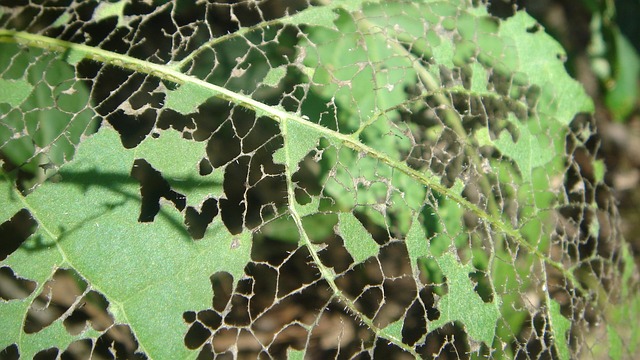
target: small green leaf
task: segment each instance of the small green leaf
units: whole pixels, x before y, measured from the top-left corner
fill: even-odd
[[[429,240],[428,240],[423,227],[420,223],[418,215],[416,215],[412,221],[405,239],[405,242],[409,256],[413,274],[415,276],[419,275],[418,258],[425,257],[429,254]]]
[[[75,65],[77,64],[86,57],[86,53],[82,51],[80,51],[76,49],[70,49],[66,54],[65,59],[67,63],[71,65]]]
[[[59,16],[54,22],[52,25],[53,27],[66,26],[72,18],[69,12],[65,12]]]
[[[204,88],[189,82],[180,86],[175,90],[169,90],[166,95],[164,107],[178,112],[185,115],[191,114],[197,112],[198,107],[216,94],[209,89]]]
[[[606,166],[603,160],[596,160],[593,162],[594,170],[594,177],[596,181],[596,182],[603,183],[606,170]]]
[[[360,221],[351,213],[339,213],[338,232],[341,236],[344,242],[345,247],[354,259],[355,263],[360,263],[373,256],[377,255],[378,251],[378,246],[368,231],[364,227]]]
[[[178,131],[167,131],[161,133],[157,138],[151,137],[146,138],[136,149],[136,156],[144,159],[163,175],[174,190],[184,194],[189,193],[188,204],[193,205],[200,204],[203,199],[210,196],[218,197],[222,195],[223,172],[217,169],[207,176],[200,176],[199,165],[206,153],[206,142],[197,142],[193,140],[184,139]]]
[[[382,333],[388,337],[389,337],[400,340],[402,339],[402,332],[404,321],[404,319],[400,319],[388,325],[384,328],[382,329]]]
[[[33,86],[28,82],[24,80],[10,80],[0,79],[0,103],[6,103],[13,107],[17,107],[23,103],[29,96],[32,90],[33,90]]]
[[[278,66],[280,67],[271,68],[267,74],[264,78],[262,82],[262,86],[276,87],[285,76],[287,70],[286,66]]]
[[[287,359],[290,360],[303,360],[305,357],[305,352],[301,350],[296,350],[292,348],[288,348],[287,351]]]
[[[435,259],[447,280],[448,292],[436,303],[441,316],[436,320],[429,322],[429,330],[431,331],[453,321],[460,321],[471,338],[476,341],[482,341],[488,346],[492,345],[495,334],[497,322],[500,316],[500,302],[499,298],[490,303],[485,303],[474,290],[474,285],[468,276],[472,269],[469,265],[462,265],[452,253],[446,253]]]
[[[622,340],[620,336],[615,329],[611,326],[607,326],[607,336],[609,348],[608,354],[610,359],[615,360],[622,360],[624,346]]]
[[[18,193],[13,191],[12,183],[7,175],[2,171],[0,166],[0,203],[4,204],[0,208],[0,224],[4,223],[13,217],[24,205],[18,201]]]
[[[273,156],[274,162],[286,165],[293,174],[298,168],[298,163],[313,149],[318,145],[318,142],[323,133],[314,128],[310,128],[296,121],[282,119],[280,126],[282,131],[285,136],[285,145],[276,151]]]
[[[125,24],[124,15],[124,8],[129,2],[129,0],[120,0],[115,2],[100,2],[98,6],[94,11],[93,18],[96,21],[100,21],[112,17],[118,17],[118,26],[122,26]]]
[[[331,7],[325,6],[321,6],[319,7],[311,7],[306,9],[291,16],[287,17],[282,20],[282,24],[317,26],[322,26],[331,28],[335,27],[333,23],[338,16]]]
[[[640,105],[640,57],[633,46],[625,36],[615,29],[614,34],[616,52],[614,66],[614,72],[615,76],[613,86],[606,95],[605,100],[608,109],[612,112],[614,120],[619,121],[624,121],[630,113]]]
[[[554,343],[557,349],[560,359],[565,360],[570,359],[569,345],[565,334],[571,329],[571,321],[563,316],[560,311],[560,305],[556,300],[551,300],[550,304],[549,313],[551,325],[554,336]]]
[[[499,27],[498,37],[506,39],[509,52],[517,53],[517,59],[513,57],[513,61],[506,64],[528,78],[528,85],[535,85],[542,91],[536,107],[542,116],[548,116],[555,121],[565,125],[569,124],[578,112],[593,112],[594,108],[593,102],[579,83],[570,77],[560,59],[565,53],[560,45],[541,29],[537,29],[534,33],[529,33],[527,29],[536,29],[537,24],[534,19],[522,11],[518,11],[515,15],[503,22]]]
[[[487,128],[483,128],[476,133],[476,137],[480,146],[491,145],[495,146],[504,155],[512,159],[517,165],[525,183],[530,183],[532,178],[532,170],[548,163],[557,155],[554,148],[547,143],[549,137],[533,135],[526,124],[521,123],[511,112],[506,120],[515,125],[519,132],[517,141],[513,141],[513,136],[506,131],[501,132],[499,138],[495,140],[490,139]]]

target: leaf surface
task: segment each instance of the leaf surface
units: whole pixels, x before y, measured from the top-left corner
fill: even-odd
[[[123,2],[73,1],[65,8],[44,4],[32,21],[23,21],[31,5],[10,5],[0,12],[0,180],[0,234],[8,239],[2,247],[2,273],[21,285],[22,293],[0,300],[0,349],[28,358],[55,351],[62,358],[88,344],[92,356],[167,358],[245,357],[250,358],[412,357],[577,358],[589,353],[631,354],[631,347],[615,352],[612,347],[634,343],[616,315],[633,313],[637,270],[617,228],[615,202],[604,182],[604,168],[593,149],[594,119],[579,114],[593,112],[593,102],[563,68],[563,50],[524,11],[502,20],[491,15],[484,5],[461,1],[409,1],[257,2]],[[60,286],[70,282],[75,290],[62,297]]]

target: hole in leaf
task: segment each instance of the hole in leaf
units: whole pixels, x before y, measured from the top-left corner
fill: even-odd
[[[387,229],[381,226],[380,222],[384,220],[377,221],[372,218],[374,216],[379,219],[383,219],[383,216],[378,212],[359,205],[354,213],[354,215],[358,220],[372,236],[374,241],[379,245],[383,245],[390,240],[390,235]]]
[[[54,348],[51,348],[40,351],[34,355],[33,360],[55,360],[58,358],[59,350],[60,349]]]
[[[249,156],[242,156],[227,166],[225,170],[223,185],[226,199],[220,199],[220,208],[222,220],[229,231],[233,234],[239,234],[242,230],[245,224],[244,220],[244,216],[246,205],[245,196],[247,188],[248,165],[251,160]]]
[[[326,284],[319,282],[313,284],[299,289],[297,291],[286,296],[269,308],[254,321],[251,328],[260,329],[260,338],[273,339],[278,338],[280,332],[293,324],[299,324],[310,326],[316,321],[315,316],[308,316],[311,314],[317,314],[324,309],[331,297],[330,291],[327,291]],[[279,338],[286,342],[280,345],[285,346],[289,344],[297,344],[299,339],[289,339]],[[330,333],[336,330],[324,326],[324,330]],[[270,352],[274,353],[275,348],[270,347]],[[278,359],[284,356],[273,355]],[[278,346],[277,349],[285,350]],[[307,335],[306,330],[304,335]]]
[[[219,206],[222,220],[224,224],[232,235],[240,234],[242,231],[244,222],[243,219],[244,205],[240,201],[242,200],[234,201],[223,198],[219,200]]]
[[[307,154],[303,160],[299,162],[299,169],[292,175],[292,180],[296,185],[295,191],[297,202],[303,205],[311,201],[311,197],[320,195],[322,189],[318,179],[322,170],[318,161],[321,160],[322,153],[316,149]]]
[[[402,335],[402,341],[412,346],[427,333],[427,327],[425,305],[418,300],[420,299],[415,299],[413,303],[409,308],[403,320]]]
[[[90,318],[86,312],[76,310],[69,316],[63,321],[63,323],[68,332],[72,335],[78,335],[84,330],[87,323]]]
[[[216,353],[222,353],[226,351],[236,343],[238,334],[238,329],[232,328],[222,328],[214,334],[212,339],[213,351]]]
[[[421,280],[424,279],[423,283],[425,284],[434,286],[438,288],[443,288],[437,294],[442,295],[447,291],[441,291],[446,289],[446,282],[442,271],[439,266],[437,262],[434,258],[419,258]]]
[[[97,331],[103,331],[112,326],[114,322],[113,319],[107,310],[109,304],[104,297],[104,296],[95,291],[89,291],[78,303],[78,305],[71,315],[65,319],[63,323],[68,332],[73,335],[77,335],[84,331],[88,323],[90,323],[92,328]]]
[[[373,318],[375,316],[380,312],[382,303],[385,299],[384,293],[381,286],[366,286],[363,292],[359,293],[357,297],[356,306],[361,309],[362,313],[369,318]]]
[[[490,280],[489,275],[482,271],[474,271],[476,272],[469,273],[469,277],[474,285],[474,290],[480,297],[485,303],[489,303],[493,301],[493,293],[490,286]]]
[[[280,274],[296,274],[285,281],[281,278],[278,282],[277,298],[281,298],[303,287],[316,281],[319,277],[319,270],[309,260],[310,256],[306,247],[300,247],[289,257],[285,263],[280,266],[279,271]]]
[[[94,350],[93,355],[94,358],[121,359],[129,359],[138,360],[147,359],[147,356],[141,353],[137,352],[138,348],[138,343],[135,337],[127,325],[118,324],[113,326],[97,339]]]
[[[382,267],[382,271],[386,279],[387,278],[393,278],[408,277],[411,275],[412,271],[410,264],[402,260],[409,258],[408,252],[404,242],[398,241],[393,241],[386,244],[380,248],[378,257]]]
[[[261,295],[252,297],[250,301],[250,311],[251,317],[255,319],[263,312],[273,305],[275,299],[278,273],[275,269],[263,264],[249,263],[246,268],[246,273],[254,279],[253,292]]]
[[[348,270],[352,263],[352,257],[346,248],[341,238],[332,232],[330,236],[327,237],[321,242],[326,246],[319,255],[322,262],[325,266],[333,268],[337,274],[341,274]],[[328,220],[329,229],[332,229],[338,221],[338,217],[333,214],[329,214],[328,216],[322,216]]]
[[[210,343],[206,343],[202,348],[198,355],[197,360],[213,360],[215,359],[212,346]],[[221,358],[223,357],[219,357],[217,358]]]
[[[241,155],[241,147],[240,140],[235,133],[231,121],[226,121],[221,125],[219,129],[212,134],[207,144],[206,149],[208,158],[215,169],[230,163]]]
[[[140,144],[148,134],[149,135],[154,127],[157,114],[156,110],[152,108],[148,108],[134,115],[127,114],[126,111],[120,108],[122,99],[114,96],[117,101],[112,104],[106,102],[101,104],[97,109],[102,113],[105,107],[114,106],[117,108],[108,112],[106,118],[113,128],[120,134],[122,143],[125,148],[133,148]],[[118,92],[122,91],[126,86],[122,86]]]
[[[426,287],[420,291],[420,298],[425,306],[426,307],[427,319],[430,321],[436,320],[440,317],[440,313],[439,309],[435,306],[436,300],[440,297],[434,293],[434,289],[431,287]]]
[[[392,323],[403,318],[407,310],[411,305],[416,296],[415,283],[411,277],[401,277],[399,278],[389,278],[385,279],[382,288],[384,296],[384,301],[382,301],[379,311],[375,316],[375,321],[378,326],[383,328]]]
[[[222,323],[222,318],[219,313],[212,310],[204,310],[197,313],[197,318],[200,322],[211,330],[215,330],[219,328]]]
[[[183,319],[186,323],[190,324],[196,321],[196,313],[193,311],[187,311],[183,313]]]
[[[502,0],[490,0],[488,6],[488,10],[491,15],[504,19],[508,18],[514,15],[517,9],[514,1],[506,0],[508,1]]]
[[[78,297],[82,295],[87,286],[83,279],[73,270],[58,269],[54,274],[50,280],[46,282],[40,294],[33,301],[28,310],[27,316],[23,325],[23,329],[27,334],[36,333],[49,326],[67,311],[70,307],[74,305]]]
[[[340,356],[345,356],[345,358],[358,358],[353,355],[361,350],[359,344],[363,337],[367,336],[368,331],[362,327],[358,327],[354,322],[353,318],[339,310],[329,307],[322,313],[316,326],[311,330],[311,339],[319,339],[318,345],[329,358],[340,358],[337,356],[328,356],[339,352]]]
[[[276,357],[285,356],[288,348],[291,348],[299,350],[303,350],[305,347],[305,341],[308,335],[308,331],[299,324],[289,324],[277,334],[272,344],[269,348],[269,352]]]
[[[71,343],[60,356],[60,360],[90,359],[91,359],[93,354],[93,341],[90,339],[80,339],[82,340],[77,340]]]
[[[444,359],[469,359],[469,348],[467,344],[467,336],[458,322],[454,322],[445,325],[434,331],[429,332],[426,337],[424,345],[418,348],[419,353],[427,358]]]
[[[383,338],[378,338],[375,344],[372,359],[398,359],[403,357],[407,353],[396,345]]]
[[[207,340],[211,336],[211,332],[203,325],[199,322],[194,322],[186,333],[184,341],[187,348],[192,349],[196,349],[202,346]]]
[[[172,128],[180,132],[185,133],[191,131],[197,127],[194,121],[190,116],[186,116],[179,113],[171,109],[163,109],[160,113],[156,126],[161,129],[167,129]]]
[[[251,251],[251,259],[256,262],[265,262],[277,268],[281,264],[288,258],[290,253],[294,252],[298,248],[297,243],[298,238],[297,233],[293,236],[290,235],[295,229],[295,225],[288,217],[280,217],[278,220],[272,221],[260,228],[260,232],[258,236],[254,236]]]
[[[224,319],[225,323],[236,327],[249,326],[251,323],[251,317],[249,311],[249,297],[237,294],[232,296],[231,301],[230,310]],[[239,291],[244,288],[245,291],[250,291],[249,286],[250,288],[249,281],[244,280],[238,282],[238,287]]]
[[[213,274],[210,278],[212,285],[213,294],[214,294],[212,303],[213,309],[219,312],[223,312],[231,298],[233,291],[233,277],[229,273],[225,272],[220,272]]]
[[[548,325],[547,319],[539,313],[533,315],[533,318],[530,318],[523,322],[523,328],[518,336],[517,341],[514,341],[512,345],[517,358],[521,358],[524,356],[535,358],[553,358],[551,355],[551,347],[553,343],[552,334],[549,330],[550,323]]]
[[[15,275],[12,269],[8,267],[0,267],[0,299],[7,301],[17,299],[23,299],[27,297],[35,290],[37,283],[33,281],[21,278]]]
[[[526,31],[529,33],[536,33],[540,31],[541,30],[541,26],[537,23],[527,28]]]
[[[357,264],[352,269],[336,279],[337,286],[354,299],[363,312],[372,318],[379,309],[380,303],[383,299],[383,292],[381,286],[384,280],[384,276],[377,261],[373,260]]]
[[[207,158],[203,158],[199,163],[199,173],[201,176],[205,176],[210,174],[212,173],[214,169],[210,162]]]
[[[179,211],[183,210],[186,204],[186,199],[183,195],[171,190],[169,183],[163,178],[160,172],[155,169],[144,159],[136,159],[131,170],[131,176],[140,182],[140,190],[142,199],[140,215],[138,221],[141,222],[152,222],[160,209],[160,198],[164,198],[172,202]]]
[[[251,112],[239,111],[234,111],[238,108],[234,108],[231,113],[232,123],[235,135],[242,140],[242,144],[245,145],[246,139],[252,132],[257,134],[254,130],[256,126],[256,118],[255,113]],[[243,149],[244,153],[248,152],[248,149]],[[262,122],[267,119],[263,117]],[[247,142],[252,143],[251,140]]]
[[[188,231],[192,238],[197,240],[203,237],[207,227],[213,220],[218,213],[218,203],[216,199],[212,198],[207,198],[201,206],[201,211],[199,212],[193,207],[187,207],[185,215],[185,224],[187,227]]]
[[[11,344],[5,348],[0,351],[0,357],[1,359],[10,360],[19,360],[20,358],[20,354],[18,350],[18,346],[15,344]]]
[[[0,243],[0,261],[5,259],[22,245],[25,240],[35,233],[37,222],[32,217],[28,210],[22,209],[15,214],[10,220],[6,221],[0,225],[0,239],[3,239]]]

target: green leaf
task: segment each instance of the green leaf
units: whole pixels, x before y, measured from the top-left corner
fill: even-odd
[[[181,193],[189,194],[188,203],[192,205],[199,204],[207,197],[220,197],[223,193],[222,185],[223,181],[223,171],[217,170],[206,176],[200,175],[199,165],[205,153],[206,142],[187,141],[177,132],[163,132],[160,136],[149,138],[136,148],[135,155],[140,158],[144,158],[153,168],[161,172],[163,176],[170,184],[172,188]],[[165,155],[171,153],[171,158]]]
[[[91,133],[95,129],[94,114],[87,106],[89,102],[89,92],[82,83],[74,79],[74,73],[70,65],[50,55],[44,55],[37,50],[29,56],[36,61],[26,69],[23,64],[17,63],[7,69],[13,75],[20,75],[18,80],[0,80],[0,96],[0,105],[7,102],[12,108],[5,113],[0,122],[0,151],[15,165],[33,174],[41,173],[41,168],[56,167],[72,159],[77,145],[85,133]],[[18,53],[19,48],[12,44],[0,44],[0,64],[9,64],[11,58]]]
[[[417,215],[412,221],[408,232],[406,236],[405,241],[410,260],[411,267],[414,275],[418,275],[419,271],[417,259],[419,258],[428,256],[429,252],[429,242],[423,228],[419,222]]]
[[[94,21],[100,21],[112,17],[118,17],[118,26],[123,26],[125,23],[124,10],[125,6],[129,3],[129,0],[119,0],[115,2],[101,2],[98,6],[94,11],[93,16]]]
[[[533,135],[527,126],[518,121],[513,114],[509,114],[507,121],[515,126],[518,131],[517,137],[517,141],[514,141],[514,136],[505,131],[501,132],[499,138],[495,140],[491,140],[486,128],[475,133],[480,146],[491,145],[495,146],[504,155],[512,159],[517,165],[521,173],[523,180],[527,183],[531,182],[533,169],[546,165],[557,155],[554,148],[547,143],[547,137],[542,135],[538,136]]]
[[[570,330],[571,326],[571,322],[562,315],[560,311],[560,305],[556,300],[552,300],[550,304],[550,317],[551,325],[553,329],[554,337],[554,344],[556,345],[560,359],[567,360],[570,358],[569,348],[568,342],[566,337],[566,333]]]
[[[541,29],[537,29],[535,21],[523,11],[519,11],[512,17],[500,25],[498,36],[508,39],[506,46],[514,49],[518,57],[512,62],[507,62],[507,66],[520,74],[526,75],[529,85],[536,85],[541,91],[536,107],[541,116],[548,116],[555,121],[565,125],[569,124],[578,112],[594,112],[594,106],[592,101],[585,92],[582,86],[568,75],[560,58],[565,56],[564,50]],[[530,34],[527,29],[536,29],[534,33]]]
[[[251,250],[251,232],[246,232],[235,238],[226,229],[217,216],[203,240],[193,242],[184,229],[181,213],[163,206],[160,214],[153,223],[139,223],[133,214],[139,213],[138,184],[127,179],[136,155],[135,151],[112,146],[120,141],[114,130],[104,128],[80,146],[75,161],[60,170],[62,181],[58,183],[45,183],[23,200],[40,226],[37,233],[31,236],[20,250],[10,256],[5,263],[13,268],[19,275],[39,282],[45,280],[55,268],[71,268],[78,272],[90,286],[106,296],[116,321],[129,324],[133,328],[140,345],[149,356],[160,358],[190,356],[182,340],[186,328],[181,316],[185,311],[210,307],[211,296],[210,289],[209,275],[219,271],[229,272],[236,280],[241,278]],[[39,340],[28,337],[18,343],[23,355],[28,357],[43,348],[38,346]],[[68,336],[60,338],[66,331],[58,321],[56,340],[50,344],[64,349],[72,339]],[[20,337],[22,329],[13,327],[12,332],[3,332],[3,345]],[[6,319],[8,323],[22,323],[25,311],[11,313]],[[38,333],[32,337],[47,339],[49,333]],[[37,266],[32,265],[30,259],[37,259]],[[65,199],[75,199],[72,203]]]
[[[354,259],[356,264],[364,261],[370,257],[375,256],[378,252],[378,246],[370,234],[353,214],[349,213],[339,213],[338,232],[341,236],[343,238],[345,247]]]
[[[286,67],[281,66],[279,67],[273,68],[269,70],[269,71],[263,80],[262,85],[272,87],[276,87],[285,76],[287,71]]]
[[[402,331],[403,323],[402,319],[388,325],[383,329],[382,328],[382,333],[389,337],[397,339],[402,339]]]
[[[486,304],[474,290],[474,286],[469,278],[469,274],[473,269],[468,265],[463,265],[450,253],[446,253],[435,259],[447,280],[448,293],[438,300],[437,306],[441,316],[436,320],[429,322],[429,328],[433,330],[453,321],[461,321],[470,337],[476,341],[482,341],[489,347],[494,341],[496,323],[500,316],[501,299],[497,298]]]
[[[523,11],[505,19],[494,17],[482,1],[376,1],[289,2],[121,1],[66,2],[64,7],[49,3],[4,5],[0,19],[0,203],[1,267],[27,295],[14,296],[0,288],[0,349],[16,346],[22,358],[40,358],[49,348],[63,358],[90,342],[90,358],[112,350],[114,357],[183,358],[312,358],[335,357],[426,358],[435,356],[514,358],[550,355],[565,358],[582,358],[587,350],[620,358],[634,353],[639,332],[625,320],[638,315],[637,273],[632,250],[621,238],[615,198],[604,182],[606,168],[594,152],[595,120],[576,114],[592,112],[593,103],[579,84],[568,75],[563,64],[564,50]],[[64,276],[105,303],[70,294],[67,303],[48,293],[51,281]],[[96,308],[115,324],[110,331],[71,325]],[[116,326],[129,329],[134,338],[128,343],[112,334]],[[40,321],[42,304],[50,311],[61,309],[50,321]]]
[[[613,327],[607,325],[607,333],[609,345],[609,351],[608,356],[613,360],[618,360],[622,359],[623,352],[622,350],[624,346],[621,338]]]
[[[0,79],[0,103],[4,103],[8,104],[12,107],[18,107],[21,103],[27,99],[33,88],[27,81],[23,80],[14,81],[8,80]]]
[[[282,24],[315,26],[330,26],[337,17],[337,15],[331,7],[324,6],[320,7],[311,7],[295,14],[282,20]]]
[[[194,84],[188,82],[180,86],[175,90],[168,90],[166,96],[164,107],[178,112],[185,115],[191,114],[197,112],[199,106],[201,105],[210,98],[215,95],[210,89],[203,88]]]
[[[605,99],[607,107],[612,112],[614,120],[623,121],[638,105],[638,100],[640,97],[640,87],[639,83],[640,75],[640,57],[634,47],[630,44],[629,40],[616,29],[614,29],[615,45],[616,52],[614,66],[614,72],[615,76],[613,86],[606,95]]]

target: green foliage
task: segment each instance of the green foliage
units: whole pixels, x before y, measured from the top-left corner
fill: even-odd
[[[594,104],[562,67],[563,50],[523,11],[503,21],[467,1],[334,2],[327,4],[265,5],[251,2],[228,5],[181,2],[150,2],[143,5],[123,0],[115,2],[78,2],[27,22],[21,12],[31,5],[0,8],[0,201],[0,234],[7,238],[1,266],[16,280],[36,284],[26,295],[1,299],[0,348],[28,358],[51,348],[69,352],[88,338],[93,352],[118,339],[114,332],[126,325],[134,338],[127,354],[157,358],[194,358],[200,354],[305,358],[368,355],[387,359],[406,353],[415,357],[579,357],[601,346],[613,357],[629,357],[637,343],[637,332],[628,332],[620,315],[637,313],[637,271],[616,226],[616,214],[601,172],[587,173],[585,168],[601,167],[587,144],[594,130],[587,116]],[[80,289],[66,309],[37,327],[33,315],[58,299],[50,280],[69,274]],[[103,303],[109,318],[106,326],[83,324],[79,331],[71,330],[70,319]]]
[[[601,81],[606,105],[613,119],[620,122],[624,121],[640,107],[640,56],[637,51],[638,47],[637,36],[633,45],[630,40],[629,34],[625,35],[621,29],[628,25],[632,26],[636,23],[634,15],[640,7],[640,4],[629,2],[619,2],[616,10],[616,4],[609,1],[591,1],[583,0],[585,6],[591,13],[592,17],[590,28],[592,37],[588,50],[593,70]]]

